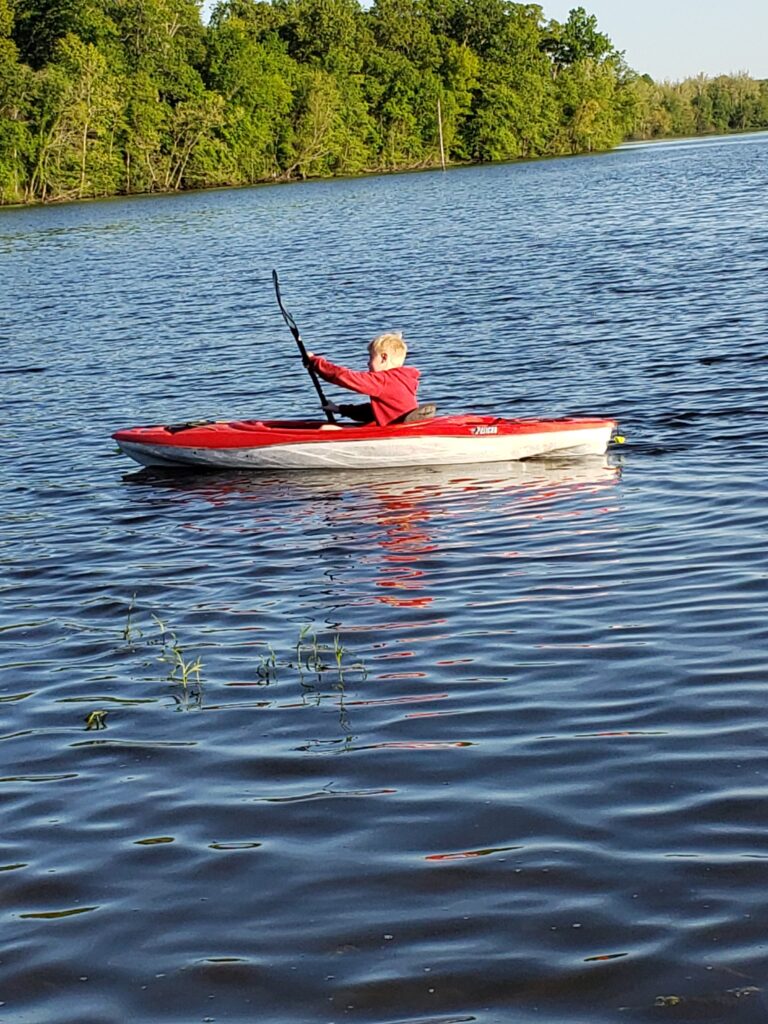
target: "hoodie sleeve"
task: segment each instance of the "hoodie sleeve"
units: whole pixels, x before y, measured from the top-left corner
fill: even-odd
[[[322,378],[330,383],[344,387],[354,392],[372,397],[378,397],[385,393],[390,385],[387,379],[386,372],[356,371],[332,363],[321,356],[313,355],[309,361],[310,365]]]

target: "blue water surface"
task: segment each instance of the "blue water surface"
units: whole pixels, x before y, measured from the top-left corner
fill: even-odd
[[[766,442],[768,215],[768,134],[624,148],[607,155],[427,173],[0,211],[2,446],[0,501],[0,899],[0,1023],[7,1024],[193,1023],[608,1024],[662,1020],[765,1021],[767,1009],[768,788]],[[316,399],[270,290],[273,266],[309,347],[338,361],[363,366],[367,339],[386,329],[403,329],[428,398],[444,412],[617,416],[628,443],[604,459],[345,474],[150,476],[117,452],[109,434],[120,426],[185,419],[316,415]]]

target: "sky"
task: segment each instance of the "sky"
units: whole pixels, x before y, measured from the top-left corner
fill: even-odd
[[[768,78],[768,0],[569,0],[536,0],[543,7],[544,17],[565,21],[571,8],[580,6],[597,17],[599,30],[608,35],[616,48],[624,51],[627,64],[641,74],[648,73],[657,81],[679,80],[702,73],[710,76],[746,71],[754,78]]]

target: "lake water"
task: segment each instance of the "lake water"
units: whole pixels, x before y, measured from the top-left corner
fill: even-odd
[[[664,1020],[766,1021],[768,1011],[768,542],[765,470],[768,367],[768,135],[625,148],[606,156],[0,212],[2,440],[0,566],[0,898],[0,1023],[5,1024],[189,1024],[196,1021],[271,1024],[530,1024],[610,1024]],[[345,475],[211,475],[156,480],[117,453],[109,433],[121,426],[196,418],[316,414],[315,396],[273,299],[272,267],[309,346],[338,360],[364,365],[366,340],[386,328],[402,328],[424,377],[421,396],[448,410],[530,415],[605,414],[618,417],[628,443],[604,460]]]

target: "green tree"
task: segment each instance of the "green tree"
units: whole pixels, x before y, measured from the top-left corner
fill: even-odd
[[[75,36],[85,43],[91,43],[102,48],[116,36],[116,28],[108,12],[100,0],[10,0],[14,11],[13,37],[18,47],[21,60],[36,70],[40,70],[56,60],[58,44],[67,36]]]
[[[164,190],[207,187],[229,183],[226,173],[222,173],[221,164],[223,152],[218,130],[225,124],[224,100],[218,93],[201,89],[198,94],[175,105],[166,123],[167,155],[166,176],[164,184]]]
[[[472,119],[468,125],[469,150],[477,160],[494,160],[536,156],[551,152],[558,121],[555,90],[552,81],[549,61],[541,46],[540,8],[528,5],[510,5],[502,23],[496,22],[493,37],[484,48],[486,55],[481,61]]]
[[[195,0],[104,0],[110,7],[119,38],[125,75],[122,151],[125,165],[124,177],[126,191],[152,191],[221,183],[221,169],[227,165],[227,156],[219,135],[226,118],[223,99],[215,91],[207,89],[203,77],[206,60],[206,35]]]
[[[369,44],[365,27],[366,17],[356,0],[274,0],[274,4],[281,16],[279,35],[285,41],[289,55],[299,63],[318,67],[333,74],[348,74],[358,72],[361,67],[363,55]]]
[[[648,74],[633,79],[629,86],[632,97],[632,118],[627,134],[634,139],[652,139],[671,134],[671,117],[668,111],[661,103],[661,90]]]
[[[468,130],[471,120],[475,93],[480,84],[479,80],[481,61],[471,48],[450,39],[445,44],[440,72],[442,127],[445,150],[449,158],[468,160],[472,154],[468,138]]]
[[[68,34],[56,44],[55,60],[39,73],[37,82],[38,130],[35,140],[31,192],[43,198],[81,198],[88,196],[113,194],[121,189],[121,163],[116,144],[121,109],[117,82],[110,72],[105,58],[93,44],[83,42],[76,36]]]
[[[368,155],[365,142],[365,128],[368,117],[367,108],[356,89],[347,82],[338,80],[322,69],[310,67],[302,71],[295,94],[292,118],[292,131],[288,148],[288,162],[283,174],[287,177],[327,176],[338,173],[350,173],[360,170],[365,163]]]
[[[291,130],[290,119],[299,69],[295,61],[287,55],[285,44],[272,32],[268,32],[264,41],[259,40],[262,32],[237,16],[221,17],[209,29],[207,84],[223,96],[225,104],[225,118],[221,131],[231,171],[231,182],[241,184],[278,177],[282,174]]]
[[[619,143],[626,136],[629,124],[620,92],[621,88],[615,67],[609,62],[600,63],[590,58],[584,58],[564,69],[557,77],[557,93],[562,114],[561,126],[558,135],[558,151],[574,153],[607,150]]]
[[[599,63],[615,54],[615,49],[609,37],[598,30],[596,16],[588,14],[582,6],[571,10],[567,21],[563,25],[554,20],[549,23],[547,32],[542,40],[541,47],[544,52],[548,53],[557,71],[561,70],[584,60],[589,60]]]
[[[20,202],[24,199],[27,176],[27,163],[31,146],[28,103],[32,75],[28,68],[19,62],[17,48],[11,38],[13,27],[13,11],[7,0],[0,0],[0,203]]]
[[[127,193],[142,193],[160,191],[164,189],[169,178],[168,158],[164,146],[166,125],[172,109],[159,99],[157,85],[148,71],[136,71],[127,79],[123,110],[123,134],[121,148],[124,164],[124,188]]]
[[[445,34],[461,45],[471,48],[479,57],[484,58],[498,53],[500,41],[504,35],[510,11],[520,5],[511,5],[505,0],[430,0],[433,23]],[[538,11],[525,7],[533,13],[538,24]]]
[[[433,31],[429,9],[422,0],[376,0],[370,10],[370,18],[374,40],[380,51],[396,53],[406,58],[412,66],[421,71],[437,69],[441,60],[439,41]]]

